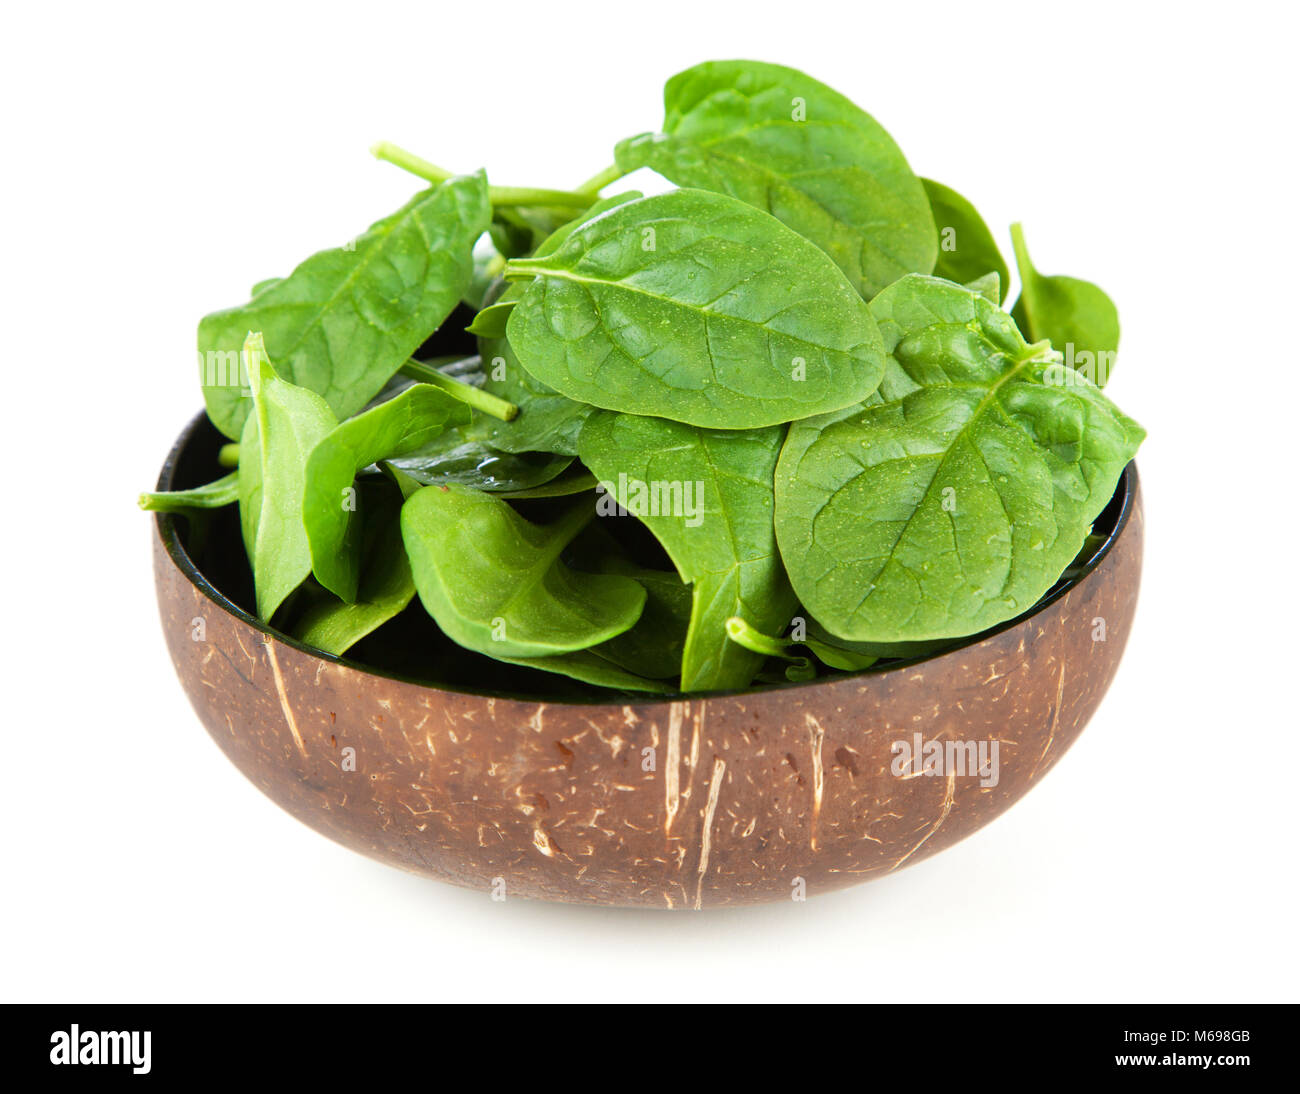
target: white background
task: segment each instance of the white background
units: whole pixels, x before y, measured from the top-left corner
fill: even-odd
[[[1296,1000],[1296,414],[1295,34],[1280,5],[1050,4],[670,4],[225,3],[215,5],[11,5],[2,37],[4,382],[0,426],[5,448],[3,834],[0,994],[14,1000]],[[457,170],[486,165],[497,183],[573,186],[608,163],[615,140],[659,125],[662,80],[696,61],[737,55],[806,69],[858,101],[893,132],[915,169],[967,193],[998,232],[1023,219],[1038,268],[1096,279],[1118,300],[1125,332],[1110,394],[1151,432],[1141,455],[1149,534],[1139,619],[1119,677],[1080,743],[1028,799],[961,845],[890,878],[805,903],[697,914],[632,913],[505,902],[409,877],[337,847],[280,812],[223,759],[194,716],[169,666],[156,618],[149,564],[150,520],[133,505],[199,401],[192,341],[197,318],[397,207],[417,184],[366,151],[387,137]]]

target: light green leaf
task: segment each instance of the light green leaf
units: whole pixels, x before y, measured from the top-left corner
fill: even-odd
[[[494,657],[540,657],[586,649],[631,628],[640,614],[647,594],[636,581],[622,576],[577,573],[560,561],[560,552],[591,518],[589,506],[580,503],[550,525],[535,525],[519,516],[507,503],[487,494],[456,485],[427,487],[414,494],[402,507],[402,533],[421,601],[445,633],[459,645]]]
[[[505,336],[507,319],[514,306],[514,300],[501,300],[496,303],[481,309],[467,328],[467,332],[483,338],[500,338]]]
[[[1029,341],[1047,340],[1063,355],[1067,366],[1082,374],[1100,387],[1106,386],[1112,372],[1120,336],[1118,312],[1108,295],[1094,283],[1062,275],[1047,276],[1039,274],[1032,265],[1020,224],[1014,224],[1011,231],[1022,290],[1011,314]]]
[[[141,509],[162,512],[182,512],[192,509],[203,509],[220,508],[238,501],[239,495],[237,475],[233,472],[202,486],[184,490],[142,493],[138,498]]]
[[[334,416],[320,395],[282,380],[273,369],[260,334],[249,334],[242,352],[252,394],[253,413],[248,417],[241,436],[238,475],[241,523],[246,550],[253,567],[258,617],[269,621],[282,602],[311,573],[311,552],[302,515],[308,453],[337,425]]]
[[[976,293],[995,305],[1000,305],[1002,301],[1002,294],[1001,283],[998,273],[991,272],[964,283],[964,287]]]

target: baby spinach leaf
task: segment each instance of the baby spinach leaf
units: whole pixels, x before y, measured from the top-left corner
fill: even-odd
[[[1045,342],[1028,347],[1010,318],[979,295],[947,281],[915,275],[900,280],[872,302],[894,368],[878,396],[856,411],[792,425],[776,473],[776,531],[791,581],[805,606],[834,636],[857,641],[923,641],[975,633],[1028,609],[1054,582],[1077,552],[1145,433],[1116,409],[1094,385],[1063,365]]]
[[[729,617],[741,614],[763,629],[784,626],[795,604],[777,552],[773,528],[772,478],[784,431],[780,428],[735,432],[707,430],[661,419],[604,413],[590,417],[579,438],[580,458],[606,486],[609,515],[615,515],[614,501],[642,521],[661,542],[685,582],[693,586],[691,619],[682,659],[683,691],[742,688],[752,680],[762,658],[728,641],[725,624]]]
[[[205,509],[218,508],[237,502],[239,497],[237,474],[233,472],[202,486],[185,490],[142,493],[139,497],[139,504],[142,509],[161,512],[179,512],[199,508]]]
[[[266,289],[281,282],[284,278],[276,277],[261,280],[253,285],[249,293],[250,297],[256,296],[261,292]]]
[[[486,183],[482,173],[450,180],[420,194],[396,213],[380,221],[347,247],[323,251],[307,259],[282,281],[268,283],[246,304],[209,315],[199,324],[198,347],[203,366],[204,395],[212,422],[229,437],[237,440],[249,409],[237,367],[238,350],[247,331],[260,331],[286,380],[321,395],[337,416],[344,419],[359,411],[451,312],[469,284],[473,269],[472,248],[490,219]]]
[[[479,343],[485,390],[519,407],[519,415],[506,426],[493,427],[486,439],[499,450],[509,452],[544,451],[576,456],[577,433],[592,410],[590,405],[567,398],[534,377],[522,367],[503,331],[496,337],[481,337]],[[596,201],[583,216],[560,227],[537,248],[536,257],[552,254],[581,225],[617,206],[642,197],[636,190]],[[527,286],[517,283],[507,286],[497,304],[516,304]]]
[[[497,496],[504,499],[521,500],[570,496],[595,490],[598,482],[593,475],[579,464],[571,464],[566,470],[550,481],[535,486],[503,491],[493,491]]]
[[[620,574],[636,579],[647,591],[647,600],[641,616],[631,629],[595,647],[593,652],[641,676],[656,679],[679,678],[681,671],[686,638],[691,619],[693,598],[691,588],[674,572],[648,569],[633,562],[599,521],[585,528],[566,554],[566,559],[574,568],[591,572]]]
[[[964,283],[964,287],[976,293],[995,305],[1001,305],[1003,297],[999,275],[995,272],[991,272]]]
[[[1009,271],[991,232],[974,206],[960,194],[945,185],[929,179],[922,179],[938,233],[938,257],[933,272],[935,276],[963,284],[976,280],[991,272],[997,275],[1002,297],[993,303],[1002,303],[1009,284]]]
[[[258,616],[268,621],[284,600],[311,573],[311,551],[303,519],[303,502],[308,454],[336,426],[336,419],[320,395],[279,378],[272,366],[261,335],[255,332],[247,337],[242,353],[252,395],[252,409],[241,434],[238,476],[241,525],[247,554],[252,563]]]
[[[616,146],[616,163],[625,173],[647,165],[676,184],[728,194],[772,214],[830,255],[859,292],[868,298],[907,272],[931,272],[936,258],[936,232],[925,192],[895,142],[875,120],[843,96],[801,72],[782,66],[751,61],[715,61],[699,65],[671,77],[664,90],[665,118],[662,132],[633,137]]]
[[[632,672],[651,679],[679,679],[682,670],[686,642],[693,609],[693,592],[677,574],[631,567],[607,571],[633,577],[646,590],[647,598],[641,617],[632,628],[594,648],[593,652]]]
[[[1032,265],[1020,224],[1014,224],[1011,230],[1016,259],[1022,285],[1021,294],[1011,312],[1022,332],[1030,341],[1049,340],[1056,349],[1064,354],[1066,366],[1083,374],[1100,388],[1105,386],[1111,374],[1120,336],[1118,312],[1108,295],[1094,283],[1062,275],[1047,276],[1039,274]]]
[[[790,647],[797,644],[791,640],[775,638],[761,632],[737,616],[726,620],[726,632],[729,639],[742,647],[766,658],[776,658],[788,662],[785,671],[786,680],[801,681],[815,678],[816,671],[808,657],[789,653]]]
[[[407,455],[387,460],[390,465],[426,485],[442,485],[454,483],[493,493],[516,493],[532,490],[556,480],[572,463],[574,457],[545,452],[508,453],[499,451],[477,438],[477,424],[451,433]],[[487,434],[495,436],[495,429]]]
[[[578,227],[552,255],[508,263],[507,277],[534,276],[508,320],[507,339],[531,375],[567,396],[608,409],[665,416],[694,425],[735,429],[764,427],[859,402],[876,387],[884,367],[879,337],[866,305],[824,253],[768,215],[730,197],[694,190],[680,190],[623,204]]]
[[[415,384],[391,399],[335,427],[314,446],[307,461],[303,516],[311,551],[312,571],[321,585],[348,604],[355,600],[361,571],[358,498],[354,482],[359,471],[376,462],[417,450],[452,426],[468,424],[471,416],[468,407],[433,385]]]
[[[496,659],[509,664],[560,674],[581,682],[612,689],[671,695],[677,689],[657,679],[649,679],[625,668],[602,656],[593,649],[576,652],[543,657],[525,658],[505,657],[498,653],[493,655]]]
[[[535,378],[520,363],[505,336],[495,339],[482,339],[480,345],[485,373],[484,390],[517,406],[520,413],[511,422],[492,425],[483,438],[501,451],[512,452],[543,451],[571,456],[576,454],[576,440],[582,424],[593,409],[589,404],[569,399]]]
[[[506,322],[515,302],[511,300],[502,300],[480,310],[466,330],[470,333],[480,337],[500,338],[505,336]]]
[[[520,517],[506,501],[457,485],[424,487],[405,502],[401,520],[402,533],[421,601],[445,633],[458,644],[493,657],[540,657],[586,649],[628,629],[639,619],[646,593],[634,579],[618,576],[574,572],[560,560],[560,553],[593,515],[585,503],[571,508],[552,524],[536,525]]]
[[[814,619],[807,619],[804,628],[805,635],[804,642],[826,665],[846,671],[852,671],[870,666],[880,659],[913,659],[930,656],[952,646],[954,640],[948,639],[925,642],[903,642],[889,643],[848,641],[831,634]]]
[[[357,642],[406,608],[415,595],[415,587],[400,531],[400,496],[391,487],[384,491],[369,490],[365,492],[360,586],[353,602],[344,602],[323,590],[295,622],[292,633],[303,642],[335,655],[341,655]]]

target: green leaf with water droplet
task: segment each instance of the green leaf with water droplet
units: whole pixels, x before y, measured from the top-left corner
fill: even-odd
[[[876,642],[924,641],[972,634],[1017,615],[1041,598],[1075,556],[1145,434],[1141,427],[1120,412],[1092,382],[1065,367],[1046,343],[1028,346],[1010,317],[978,294],[948,281],[913,274],[881,293],[871,304],[890,356],[881,390],[859,408],[792,424],[775,475],[777,540],[796,593],[815,619],[840,639]]]

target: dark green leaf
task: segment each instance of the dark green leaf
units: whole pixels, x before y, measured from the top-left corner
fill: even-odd
[[[782,66],[751,61],[706,62],[672,77],[666,84],[664,132],[633,137],[616,147],[616,162],[626,172],[647,165],[677,184],[726,193],[774,215],[828,253],[865,298],[907,273],[932,271],[936,257],[936,233],[925,192],[895,142],[875,120],[843,96],[801,72]]]
[[[434,485],[455,483],[494,493],[515,493],[532,490],[553,481],[565,471],[573,461],[573,457],[545,452],[510,453],[499,451],[477,438],[481,435],[497,436],[495,428],[481,430],[476,422],[470,426],[451,432],[410,454],[387,462],[423,484]]]
[[[877,386],[884,368],[879,336],[865,304],[826,255],[775,219],[731,197],[694,190],[681,190],[624,204],[577,228],[552,255],[509,263],[506,276],[535,276],[508,320],[508,339],[521,363],[535,377],[568,397],[608,409],[665,416],[694,425],[735,429],[773,425],[859,402]]]
[[[691,587],[674,572],[648,569],[635,563],[624,554],[619,544],[602,526],[609,522],[599,522],[589,526],[574,543],[566,558],[575,568],[591,572],[620,574],[636,579],[647,591],[647,600],[641,616],[631,629],[595,647],[593,652],[643,677],[665,679],[680,677],[693,600]]]
[[[469,284],[473,268],[472,247],[487,225],[489,213],[485,178],[481,174],[453,179],[420,194],[398,212],[381,221],[347,247],[324,251],[307,259],[286,278],[262,288],[248,304],[209,315],[199,324],[198,341],[208,413],[221,432],[237,440],[250,408],[237,364],[240,347],[247,331],[263,332],[267,347],[285,379],[322,396],[340,419],[357,413],[451,312]]]
[[[363,503],[363,521],[361,583],[354,602],[346,603],[323,590],[296,621],[292,633],[303,642],[332,654],[341,655],[357,642],[406,608],[415,595],[415,587],[400,531],[400,496],[390,487],[385,491],[366,490]]]
[[[776,474],[776,527],[782,555],[800,600],[822,625],[840,638],[873,642],[923,641],[972,634],[1021,613],[1036,603],[1074,557],[1144,435],[1142,429],[1116,409],[1092,383],[1063,366],[1045,343],[1027,346],[1009,316],[978,295],[950,282],[914,275],[897,282],[872,302],[892,363],[881,394],[856,411],[792,425]]]
[[[606,688],[660,694],[672,694],[676,689],[663,681],[648,678],[626,669],[591,649],[572,653],[544,657],[524,658],[507,657],[495,654],[496,659],[507,663],[558,674],[586,683]]]
[[[778,629],[787,623],[794,604],[777,552],[773,529],[772,476],[784,431],[778,427],[739,433],[703,429],[660,419],[602,413],[589,418],[578,441],[582,460],[606,486],[606,508],[615,520],[613,501],[641,520],[664,546],[683,580],[693,586],[692,615],[682,661],[682,689],[688,691],[747,687],[762,661],[759,657],[727,641],[726,619],[740,614],[764,629]]]
[[[938,256],[933,275],[962,284],[972,282],[990,273],[996,274],[1001,297],[992,302],[1001,304],[1009,287],[1009,271],[991,232],[974,206],[960,194],[943,184],[922,178],[938,233]]]
[[[438,388],[416,383],[391,399],[335,427],[314,446],[307,461],[303,517],[310,545],[313,573],[325,588],[349,604],[356,598],[360,571],[360,558],[358,498],[354,484],[358,472],[372,464],[420,449],[452,426],[469,424],[470,409]]]
[[[499,450],[509,452],[543,451],[576,456],[577,436],[583,422],[593,409],[590,405],[569,399],[535,378],[522,367],[503,332],[500,337],[480,339],[479,346],[483,365],[485,390],[519,407],[519,415],[510,422],[492,426],[485,439]],[[631,191],[599,200],[583,216],[560,227],[538,247],[537,256],[542,257],[553,253],[582,224],[617,206],[642,197],[639,192]],[[501,304],[518,302],[526,286],[515,284],[509,286],[497,301]]]

